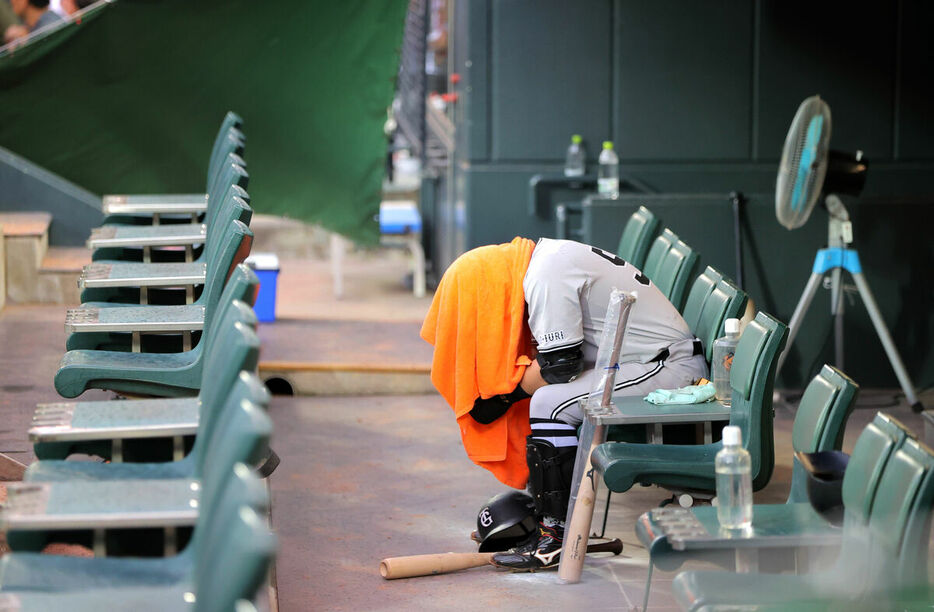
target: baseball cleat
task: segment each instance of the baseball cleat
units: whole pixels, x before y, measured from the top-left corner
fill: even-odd
[[[515,571],[533,572],[545,569],[557,568],[560,558],[564,529],[558,526],[548,527],[539,522],[538,529],[538,538],[532,538],[527,542],[509,551],[495,554],[491,562],[494,566]]]

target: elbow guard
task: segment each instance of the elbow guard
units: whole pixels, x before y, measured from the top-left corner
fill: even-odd
[[[570,382],[577,378],[583,370],[583,355],[580,345],[546,352],[540,352],[536,358],[540,366],[542,378],[549,384],[558,384]]]

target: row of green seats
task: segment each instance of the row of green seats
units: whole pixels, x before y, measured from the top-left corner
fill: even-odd
[[[690,571],[679,574],[672,583],[674,598],[684,610],[892,610],[929,609],[934,596],[928,569],[932,514],[934,507],[934,451],[916,439],[894,419],[880,413],[858,438],[841,484],[844,513],[838,555],[830,567],[802,575]]]
[[[74,397],[91,387],[159,397],[149,399],[46,404],[38,407],[30,433],[38,460],[27,468],[23,483],[10,486],[8,500],[0,516],[12,552],[0,559],[0,608],[23,610],[73,609],[200,610],[215,612],[250,608],[275,556],[276,542],[268,527],[269,490],[259,476],[269,464],[272,424],[266,411],[270,394],[255,374],[260,347],[252,304],[258,288],[258,277],[241,261],[250,250],[249,207],[233,189],[245,172],[238,163],[232,173],[210,167],[215,176],[207,200],[203,274],[199,280],[187,276],[163,282],[163,287],[188,286],[188,304],[166,306],[131,304],[118,290],[99,301],[82,304],[83,315],[109,313],[109,322],[142,323],[139,331],[74,329],[68,345],[84,343],[87,347],[67,351],[54,382],[65,397]],[[137,334],[152,330],[153,322],[192,321],[199,311],[202,315],[197,343],[173,352],[141,352]],[[94,558],[39,554],[53,541],[90,546]],[[164,278],[181,264],[110,262],[113,267],[149,265]],[[146,281],[136,284],[137,297],[149,297]],[[151,235],[172,225],[151,225]],[[203,288],[195,300],[190,288],[199,285]],[[79,460],[90,454],[107,462]],[[144,213],[136,211],[135,227]],[[223,201],[210,195],[223,192]],[[169,330],[176,337],[181,328]]]

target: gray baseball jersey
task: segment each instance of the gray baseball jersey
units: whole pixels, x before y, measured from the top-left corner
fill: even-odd
[[[646,363],[656,358],[661,351],[677,341],[693,336],[677,310],[652,282],[631,264],[606,251],[573,241],[541,238],[535,247],[523,283],[531,331],[540,351],[548,351],[583,344],[585,359],[592,360],[601,337],[611,291],[615,288],[628,292],[637,291],[638,298],[632,309],[620,357],[620,363],[635,361]]]

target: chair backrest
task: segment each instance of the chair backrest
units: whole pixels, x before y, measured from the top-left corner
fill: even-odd
[[[218,224],[208,237],[210,244],[206,244],[206,256],[202,262],[205,266],[205,280],[201,295],[198,300],[199,304],[209,307],[215,304],[227,279],[232,272],[231,263],[219,257],[226,252],[225,245],[232,240],[238,244],[242,243],[245,235],[252,233],[249,229],[247,224],[241,220],[244,216],[252,213],[252,209],[238,197],[232,195],[230,204],[224,215],[225,219],[218,219]]]
[[[674,233],[667,229],[656,240],[649,252],[646,262],[646,268],[643,272],[676,307],[680,309],[686,287],[698,258],[697,254],[686,244],[678,239]]]
[[[655,282],[653,275],[657,273],[660,265],[665,256],[671,249],[673,245],[677,242],[678,238],[670,229],[665,228],[660,235],[653,240],[646,257],[642,271],[649,279]]]
[[[702,342],[708,364],[712,359],[713,345],[716,339],[724,335],[725,321],[729,318],[739,318],[746,308],[747,294],[727,279],[723,277],[708,297],[703,307],[694,333]]]
[[[231,184],[224,195],[225,207],[234,207],[234,211],[228,211],[226,215],[222,209],[219,213],[228,218],[233,217],[249,226],[252,216],[252,209],[249,205],[250,198],[247,192],[235,184]],[[215,257],[223,241],[223,232],[208,231],[203,251],[197,260],[207,264]],[[212,221],[212,228],[218,229],[217,221]]]
[[[243,262],[251,249],[253,233],[249,228],[238,220],[230,221],[228,231],[221,236],[221,242],[218,249],[210,261],[205,262],[205,285],[202,295],[206,292],[211,292],[199,302],[206,305],[212,300],[219,304],[223,297],[223,289],[227,287],[229,279],[233,276],[236,266]],[[205,316],[204,329],[208,328],[216,312],[216,308],[205,309]],[[251,306],[256,295],[247,300]],[[215,297],[217,291],[221,294]]]
[[[222,205],[229,185],[234,184],[248,191],[249,177],[244,160],[231,152],[225,161],[216,169],[217,178],[214,182],[213,189],[208,192],[207,208],[203,222],[207,228],[211,228],[218,213],[218,204]]]
[[[887,465],[872,508],[869,524],[873,544],[874,560],[873,572],[887,572],[884,586],[913,589],[928,583],[928,550],[931,540],[931,518],[934,507],[934,451],[916,439],[908,438],[894,454]]]
[[[230,153],[233,153],[242,158],[245,150],[245,140],[242,132],[235,128],[231,128],[224,134],[218,133],[218,136],[214,143],[206,176],[206,193],[210,193],[214,187],[214,183],[219,175],[219,168]]]
[[[844,524],[865,525],[868,521],[877,496],[878,488],[888,461],[910,436],[908,429],[891,416],[879,412],[870,424],[866,426],[856,441],[844,475],[842,486],[842,496],[845,513]]]
[[[758,491],[768,483],[774,467],[774,451],[772,398],[777,360],[787,338],[787,326],[768,314],[760,312],[746,327],[737,345],[730,373],[730,385],[732,389],[730,424],[741,427],[744,446],[751,454],[753,489]]]
[[[265,387],[255,374],[241,371],[220,408],[206,416],[208,421],[204,423],[204,432],[200,422],[196,440],[199,445],[195,461],[194,477],[202,479],[203,485],[201,501],[209,504],[217,492],[222,489],[223,483],[235,463],[240,462],[255,465],[266,452],[273,425],[266,412],[270,396]]]
[[[707,266],[704,270],[693,282],[687,296],[682,313],[682,315],[690,330],[697,336],[696,328],[704,305],[707,299],[723,277],[722,274],[711,266]]]
[[[220,397],[225,393],[236,378],[237,373],[241,370],[255,371],[258,363],[259,341],[252,329],[248,325],[234,326],[219,330],[220,337],[210,343],[210,349],[205,353],[201,389],[199,396],[202,411],[210,409],[220,401]],[[237,283],[244,293],[255,291],[255,273],[248,269],[253,278],[247,283],[232,279],[230,284]],[[230,294],[236,293],[237,289],[232,289]],[[230,299],[241,299],[239,295]],[[238,277],[242,273],[238,270]]]
[[[821,371],[808,385],[799,403],[793,424],[792,445],[795,452],[815,452],[841,449],[846,422],[851,412],[859,387],[854,381],[837,369],[825,364]],[[787,503],[805,502],[809,500],[806,487],[806,472],[795,454],[793,461],[791,489]]]
[[[867,524],[863,525],[854,520],[844,497],[846,512],[840,553],[835,571],[847,595],[870,609],[903,609],[893,603],[904,596],[915,599],[926,608],[930,607],[930,586],[928,582],[928,548],[930,544],[932,506],[934,506],[934,453],[922,443],[908,436],[899,447],[894,449],[881,467],[881,473]],[[847,477],[853,468],[852,459],[846,470]]]
[[[269,530],[265,518],[251,508],[242,505],[226,526],[224,536],[213,554],[202,559],[196,574],[194,608],[196,612],[227,612],[237,609],[238,600],[252,600],[263,581],[275,556],[277,546],[275,535]]]
[[[217,548],[224,546],[223,540],[226,536],[225,530],[241,507],[246,506],[265,514],[269,508],[269,496],[265,482],[258,477],[252,469],[242,462],[234,466],[231,474],[209,504],[202,504],[199,509],[199,514],[191,540],[184,554],[193,554],[194,583],[198,581],[197,572],[201,564],[209,561]]]
[[[619,257],[641,270],[654,235],[660,223],[659,219],[646,207],[640,206],[638,210],[634,212],[627,222],[620,239],[617,251]]]
[[[231,302],[223,302],[216,312],[209,323],[206,319],[201,341],[191,351],[203,350],[207,354],[213,350],[214,343],[218,341],[221,336],[223,330],[232,328],[236,323],[240,323],[252,329],[256,328],[257,320],[254,310],[251,306],[240,300],[235,299]]]

